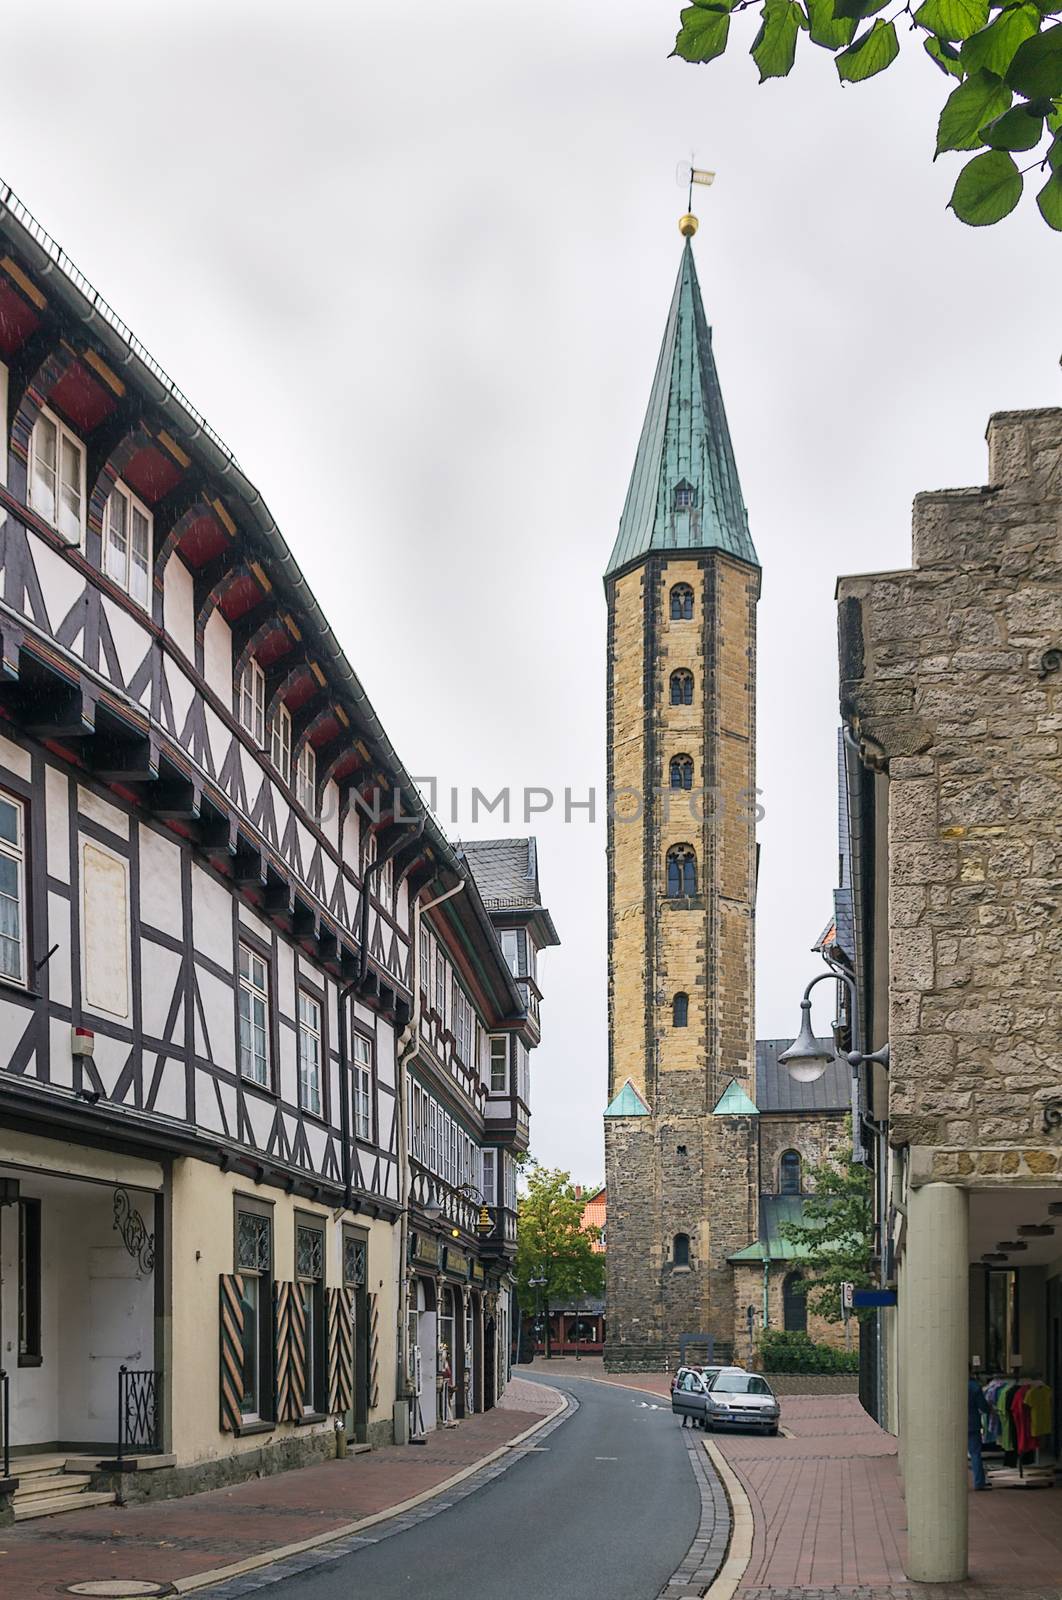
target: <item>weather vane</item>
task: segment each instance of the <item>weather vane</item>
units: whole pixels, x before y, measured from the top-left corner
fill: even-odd
[[[685,238],[693,237],[699,225],[698,219],[692,212],[692,193],[694,184],[709,186],[714,182],[715,172],[694,167],[692,155],[689,162],[680,162],[676,171],[676,180],[679,187],[688,186],[688,197],[687,212],[679,221],[680,231]]]

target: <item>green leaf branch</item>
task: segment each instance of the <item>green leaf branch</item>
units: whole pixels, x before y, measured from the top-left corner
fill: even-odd
[[[886,0],[695,0],[681,10],[679,31],[672,54],[689,63],[704,63],[723,55],[731,41],[731,20],[737,12],[757,8],[760,25],[749,48],[761,81],[788,76],[796,62],[800,35],[833,55],[840,83],[859,83],[888,69],[900,54],[899,22],[909,18],[906,33],[916,35],[930,61],[953,83],[939,115],[934,159],[945,152],[973,152],[957,177],[949,204],[956,217],[971,226],[993,225],[1014,210],[1023,195],[1026,174],[1038,169],[1046,180],[1036,195],[1037,210],[1050,229],[1062,230],[1062,0],[922,0],[915,10],[910,0],[885,17]],[[1038,152],[1029,165],[1019,169],[1013,153]]]

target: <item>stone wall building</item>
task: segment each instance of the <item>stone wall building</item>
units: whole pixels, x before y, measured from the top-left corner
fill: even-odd
[[[842,579],[838,588],[842,709],[850,735],[847,786],[853,845],[853,894],[864,1050],[890,1045],[890,1065],[863,1085],[869,1112],[888,1132],[877,1148],[878,1235],[882,1279],[897,1289],[897,1305],[880,1317],[876,1405],[882,1420],[900,1435],[909,1522],[910,1577],[927,1581],[959,1580],[966,1571],[965,1367],[1043,1377],[1054,1391],[1053,1452],[1062,1442],[1062,988],[1062,410],[996,414],[988,424],[989,482],[983,487],[921,494],[914,507],[913,566],[907,570]]]

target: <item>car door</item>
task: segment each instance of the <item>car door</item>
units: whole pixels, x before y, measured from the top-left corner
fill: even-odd
[[[673,1412],[686,1416],[698,1414],[695,1408],[697,1393],[700,1387],[698,1377],[691,1372],[686,1372],[682,1376],[677,1387],[673,1392],[672,1399]]]

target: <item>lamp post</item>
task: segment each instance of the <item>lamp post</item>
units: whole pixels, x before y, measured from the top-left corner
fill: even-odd
[[[541,1290],[548,1284],[548,1278],[540,1272],[534,1276],[528,1278],[528,1287],[535,1290],[535,1301],[536,1325],[541,1319],[542,1301]],[[545,1350],[547,1359],[549,1359],[550,1351],[548,1320],[547,1315],[545,1333]]]

